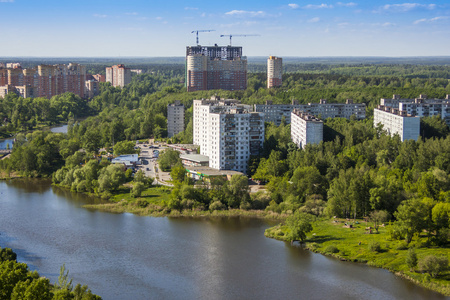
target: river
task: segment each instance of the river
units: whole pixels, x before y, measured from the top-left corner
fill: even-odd
[[[368,299],[446,299],[437,293],[421,288],[382,269],[373,268],[362,264],[344,262],[307,251],[297,246],[264,237],[264,230],[272,225],[266,221],[248,218],[206,218],[202,219],[141,217],[130,214],[114,214],[84,209],[81,205],[98,201],[88,197],[51,186],[47,180],[17,180],[0,182],[0,246],[13,248],[18,254],[18,259],[54,282],[59,274],[59,268],[64,263],[75,283],[87,284],[93,292],[107,299]]]
[[[9,145],[10,150],[12,148],[14,140],[14,138],[10,138],[6,139],[0,139],[0,149],[7,149]],[[66,123],[65,125],[61,125],[53,127],[50,128],[50,131],[57,133],[67,133],[68,127],[68,126]]]

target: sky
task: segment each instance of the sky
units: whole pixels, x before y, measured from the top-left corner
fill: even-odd
[[[335,56],[450,56],[450,0],[404,2],[392,0],[338,1],[291,0],[287,1],[247,0],[206,1],[156,0],[0,0],[0,57],[10,56],[59,57],[128,57],[132,56],[161,57],[185,56],[186,46],[196,45],[196,30],[215,30],[199,33],[199,44],[206,46],[215,44],[227,46],[230,42],[229,36],[221,37],[221,35],[232,35],[232,46],[243,46],[243,54],[247,56],[287,56],[308,57]]]

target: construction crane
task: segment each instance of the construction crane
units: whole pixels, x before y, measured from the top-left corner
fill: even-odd
[[[232,38],[233,36],[237,37],[238,36],[242,37],[253,36],[259,36],[259,34],[232,34],[228,35],[220,35],[220,37],[224,37],[229,36],[230,40],[230,46],[232,46]]]
[[[190,33],[196,33],[196,44],[199,45],[198,33],[201,32],[207,32],[216,31],[214,30],[195,30]]]

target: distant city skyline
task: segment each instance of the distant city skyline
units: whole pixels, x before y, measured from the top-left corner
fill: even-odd
[[[134,56],[149,57],[184,57],[186,46],[196,45],[196,35],[190,31],[213,29],[213,32],[199,33],[199,44],[206,46],[217,44],[228,45],[230,39],[219,35],[255,34],[260,36],[233,37],[232,45],[243,47],[243,56],[295,56],[300,57],[341,56],[449,56],[450,41],[450,3],[444,0],[407,2],[387,0],[373,1],[325,1],[301,0],[284,2],[262,0],[234,1],[156,1],[134,0],[123,1],[111,0],[83,0],[71,1],[49,0],[0,0],[0,38],[2,42],[0,56],[71,57],[130,57]]]

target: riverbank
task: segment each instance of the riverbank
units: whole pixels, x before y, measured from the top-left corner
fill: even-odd
[[[311,251],[334,257],[343,261],[348,261],[365,263],[372,266],[386,269],[421,286],[435,291],[450,297],[450,271],[445,271],[434,279],[427,274],[420,273],[416,270],[412,271],[407,266],[405,261],[408,253],[408,247],[414,247],[419,260],[425,256],[429,255],[444,256],[449,257],[450,253],[450,249],[441,247],[427,247],[427,237],[423,236],[415,237],[412,243],[407,246],[404,241],[392,240],[390,236],[391,225],[387,225],[379,228],[379,233],[374,233],[373,227],[371,232],[365,229],[374,224],[359,220],[359,224],[353,223],[351,227],[344,225],[350,221],[342,220],[319,220],[313,226],[313,231],[309,233],[307,238],[304,242],[305,248]],[[265,236],[283,241],[289,241],[286,235],[287,227],[282,225],[278,225],[265,230]],[[371,251],[370,246],[377,242],[380,247],[379,251]]]

